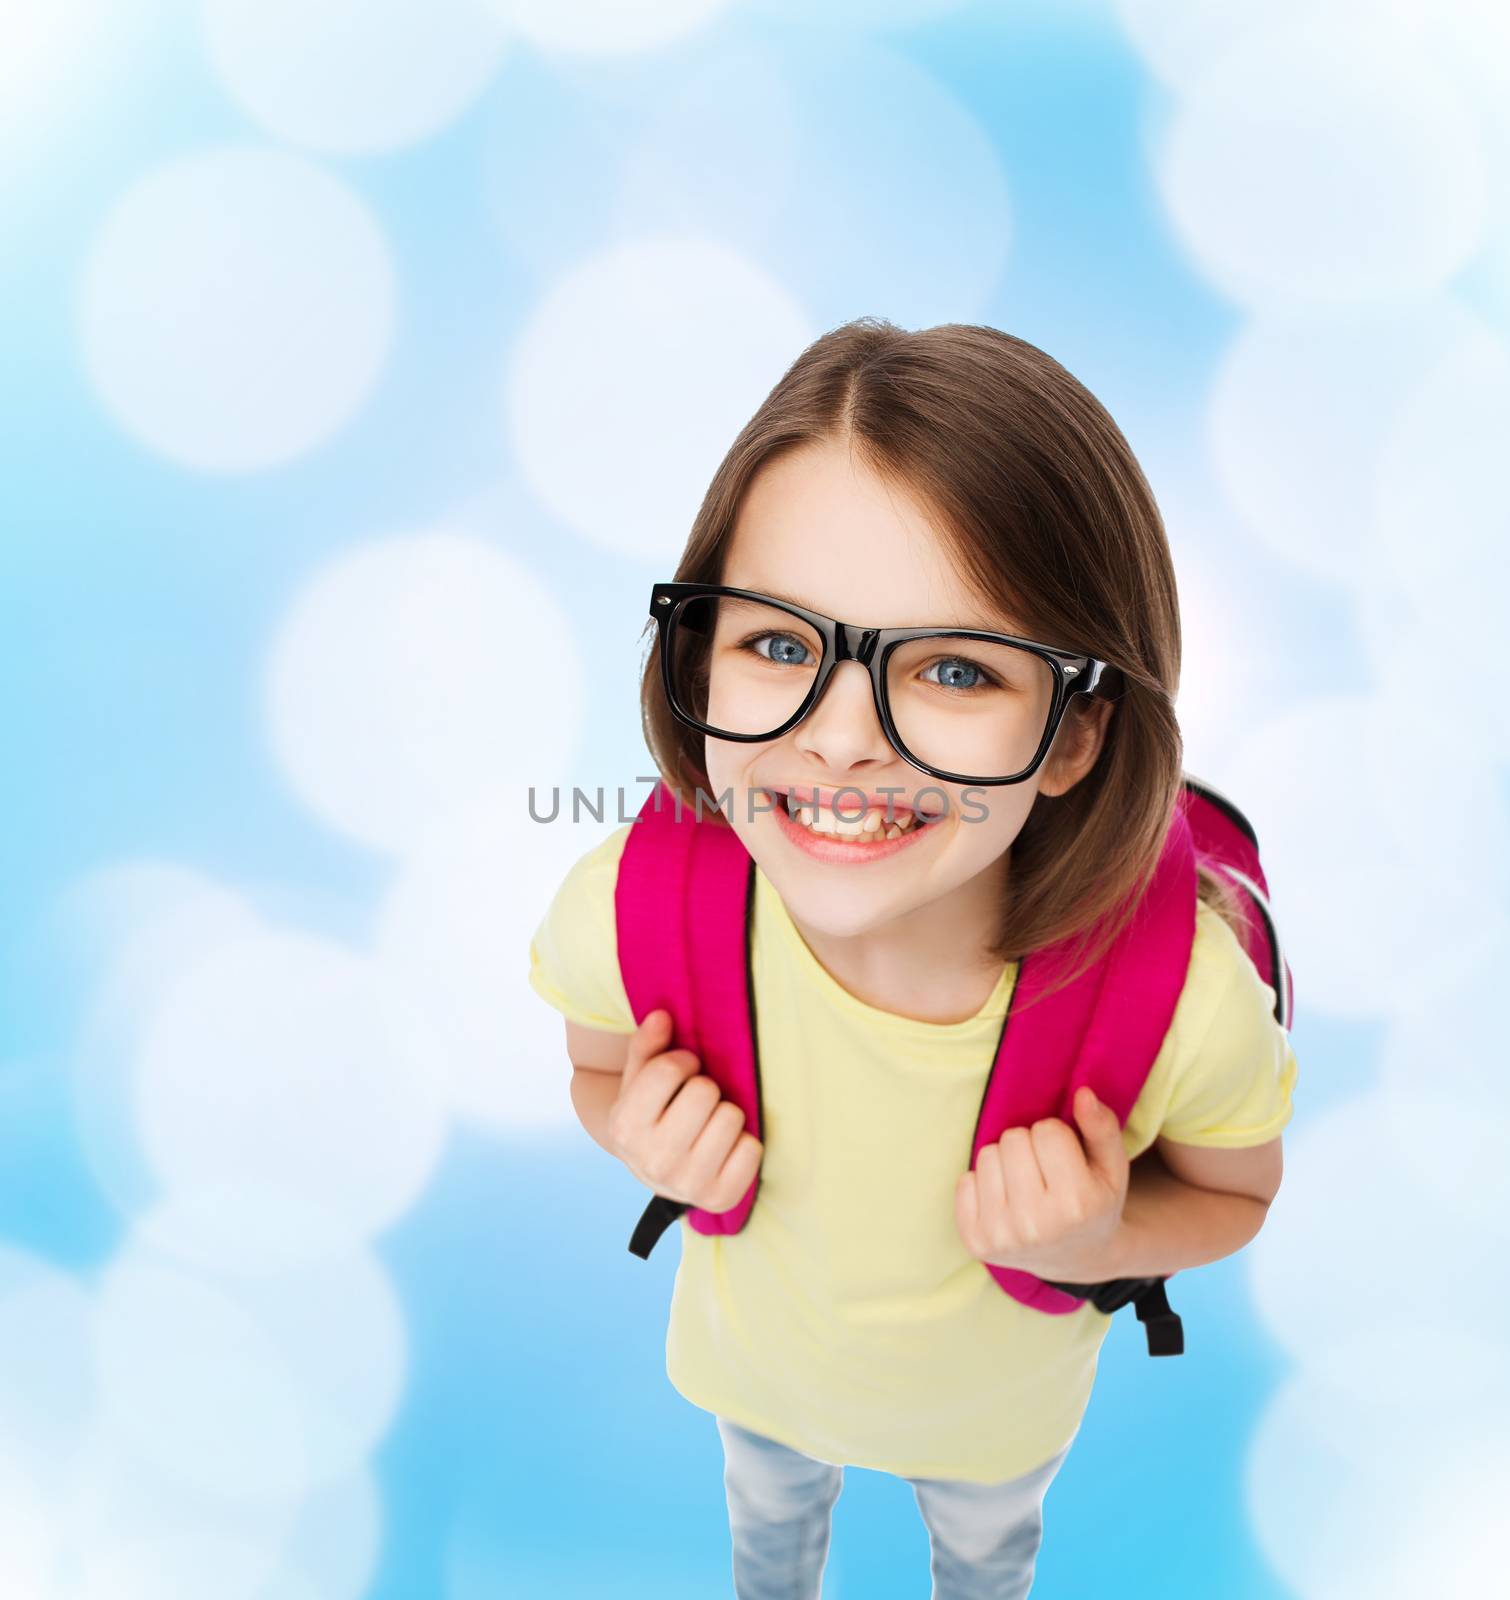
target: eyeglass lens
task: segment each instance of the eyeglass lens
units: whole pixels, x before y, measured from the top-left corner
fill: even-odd
[[[900,642],[890,648],[885,661],[886,700],[905,753],[943,771],[987,779],[1015,776],[1030,764],[1044,733],[1054,698],[1055,673],[1045,658],[1017,647],[978,639],[932,635]],[[674,696],[681,711],[718,732],[756,737],[771,735],[797,711],[814,683],[823,653],[822,635],[796,615],[774,606],[732,596],[703,596],[681,603],[669,631],[667,662]]]

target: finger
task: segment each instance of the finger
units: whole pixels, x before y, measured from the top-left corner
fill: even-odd
[[[1009,1224],[1008,1192],[1004,1168],[1003,1154],[998,1142],[983,1144],[977,1156],[975,1169],[978,1213],[982,1239],[987,1241],[1000,1236],[1002,1229]]]
[[[1128,1163],[1121,1125],[1115,1112],[1098,1099],[1088,1085],[1081,1085],[1074,1098],[1074,1113],[1086,1146],[1088,1165],[1113,1188],[1120,1185]]]
[[[679,1083],[651,1130],[658,1146],[674,1159],[683,1159],[693,1148],[723,1097],[718,1085],[710,1075],[695,1073]]]
[[[619,1122],[614,1137],[640,1176],[654,1187],[680,1187],[690,1149],[718,1101],[718,1090],[712,1079],[691,1073],[679,1078],[674,1056],[670,1053],[652,1060],[619,1111]],[[657,1113],[656,1105],[664,1100],[664,1108]]]
[[[663,1052],[671,1041],[673,1034],[671,1013],[662,1007],[648,1013],[642,1018],[629,1042],[623,1074],[623,1083],[627,1086],[652,1057]]]
[[[1076,1131],[1058,1117],[1034,1123],[1031,1132],[1035,1154],[1049,1191],[1057,1195],[1070,1195],[1084,1187],[1091,1176],[1085,1150]]]
[[[1007,1205],[1018,1219],[1020,1225],[1039,1215],[1047,1193],[1046,1183],[1033,1148],[1033,1143],[1027,1128],[1017,1127],[1006,1130],[999,1141],[1002,1152],[1002,1167]]]
[[[638,1125],[648,1126],[656,1121],[678,1093],[685,1082],[700,1073],[700,1061],[690,1050],[677,1049],[659,1053],[650,1057],[633,1080],[626,1084],[621,1080],[619,1099],[628,1109],[632,1120]]]
[[[620,1141],[640,1146],[649,1137],[669,1107],[674,1104],[685,1084],[700,1074],[700,1061],[690,1050],[677,1049],[650,1056],[632,1080],[622,1081],[615,1105]]]
[[[760,1168],[763,1157],[763,1144],[756,1136],[746,1130],[741,1133],[718,1175],[709,1208],[715,1211],[729,1210],[743,1198]]]
[[[961,1174],[956,1186],[955,1207],[956,1225],[962,1241],[972,1256],[980,1257],[985,1254],[979,1206],[979,1185],[977,1172],[968,1170]]]
[[[726,1209],[741,1197],[753,1173],[753,1168],[738,1190],[725,1198],[737,1175],[731,1158],[744,1136],[745,1113],[738,1104],[729,1100],[720,1100],[694,1141],[685,1163],[684,1186],[688,1191],[706,1196],[713,1209]],[[750,1164],[748,1148],[736,1165],[741,1169]]]

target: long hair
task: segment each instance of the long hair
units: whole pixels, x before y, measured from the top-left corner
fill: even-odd
[[[1101,750],[1091,771],[1059,797],[1039,794],[1010,850],[1009,882],[990,953],[1006,962],[1067,939],[1071,959],[1050,992],[1068,983],[1101,957],[1128,921],[1155,870],[1181,789],[1183,745],[1174,709],[1181,641],[1176,584],[1164,527],[1152,493],[1124,437],[1102,405],[1065,368],[1033,344],[989,326],[950,324],[909,332],[881,318],[863,317],[822,335],[797,356],[735,439],[710,481],[674,579],[718,584],[743,497],[762,466],[804,446],[838,442],[883,480],[902,486],[924,505],[966,580],[1045,640],[1107,660],[1121,674]],[[698,733],[674,718],[661,687],[658,641],[652,640],[643,669],[641,703],[646,742],[665,782],[690,807],[710,788]],[[1220,878],[1201,867],[1198,891],[1237,932],[1242,912]]]

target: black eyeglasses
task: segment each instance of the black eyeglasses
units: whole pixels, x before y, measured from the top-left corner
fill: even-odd
[[[839,661],[855,660],[868,669],[878,717],[889,743],[904,760],[926,773],[951,783],[993,785],[1026,782],[1043,763],[1071,698],[1079,693],[1112,699],[1123,679],[1118,669],[1095,657],[1008,634],[958,627],[872,628],[849,624],[758,592],[721,585],[664,582],[653,585],[649,610],[658,627],[662,683],[671,709],[683,724],[719,739],[758,743],[784,735],[811,713]]]

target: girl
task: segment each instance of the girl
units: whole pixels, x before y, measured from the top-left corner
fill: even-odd
[[[845,1464],[886,1471],[911,1482],[930,1538],[934,1600],[1026,1595],[1042,1536],[1042,1498],[1080,1427],[1110,1317],[1089,1304],[1049,1316],[1000,1291],[983,1261],[1073,1283],[1168,1273],[1232,1254],[1257,1233],[1278,1182],[1296,1064],[1270,988],[1242,948],[1219,880],[1202,873],[1189,971],[1164,1046],[1125,1125],[1082,1088],[1072,1126],[1056,1118],[1009,1130],[961,1172],[1022,955],[1089,927],[1148,879],[1181,789],[1183,751],[1174,708],[1180,642],[1175,579],[1157,507],[1126,442],[1105,410],[1065,369],[1032,345],[989,327],[949,325],[913,332],[865,318],[821,336],[779,381],[717,469],[675,577],[742,592],[704,600],[667,694],[656,643],[643,670],[642,713],[655,765],[688,806],[715,796],[756,864],[751,963],[767,1152],[655,1011],[636,1028],[617,963],[613,886],[628,824],[576,861],[531,941],[531,984],[565,1016],[575,1105],[588,1132],[657,1193],[717,1211],[734,1205],[760,1170],[760,1199],[740,1234],[706,1235],[684,1225],[667,1338],[668,1377],[720,1430],[738,1600],[817,1597]],[[1092,655],[1115,668],[1099,691],[1073,698],[1040,761],[1050,698],[1042,658],[1006,643],[913,639],[887,659],[884,706],[865,666],[845,658],[792,727],[824,650],[822,635],[791,606],[865,627],[972,628]],[[985,787],[940,779],[938,771],[989,779]]]

